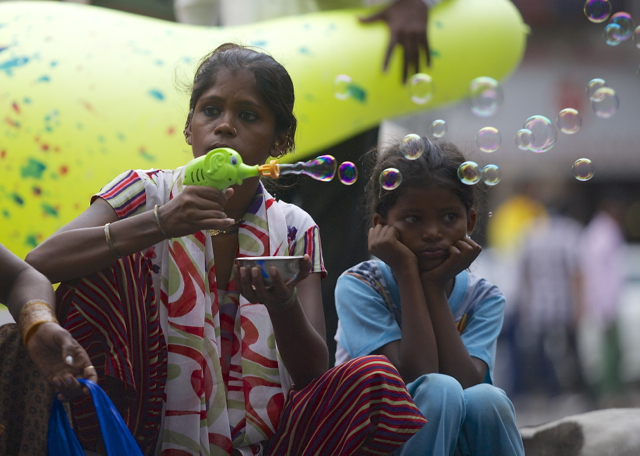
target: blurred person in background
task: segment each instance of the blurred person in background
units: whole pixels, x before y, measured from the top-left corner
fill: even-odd
[[[513,360],[515,393],[540,393],[552,397],[562,393],[582,391],[584,384],[582,380],[576,340],[577,323],[580,313],[582,276],[579,266],[580,238],[583,227],[580,223],[568,216],[561,204],[547,204],[547,215],[535,219],[524,236],[519,265],[518,293],[515,304],[515,339],[517,356]]]
[[[623,230],[626,206],[624,193],[614,189],[606,192],[599,198],[595,214],[585,229],[581,239],[582,250],[580,260],[583,277],[582,297],[584,310],[581,325],[582,339],[591,337],[592,345],[581,343],[581,350],[585,350],[583,358],[591,360],[586,367],[585,373],[591,387],[592,395],[599,407],[606,407],[618,404],[622,391],[622,383],[620,377],[620,364],[621,354],[617,321],[619,304],[624,282],[624,254],[625,238]]]

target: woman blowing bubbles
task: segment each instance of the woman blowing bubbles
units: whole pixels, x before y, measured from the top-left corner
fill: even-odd
[[[80,343],[101,353],[92,356],[103,384],[122,413],[144,451],[165,454],[332,454],[349,455],[359,451],[391,453],[424,424],[395,369],[382,357],[366,357],[327,371],[328,357],[319,282],[324,271],[317,226],[307,214],[295,206],[275,201],[256,177],[225,190],[183,185],[183,167],[175,170],[127,171],[94,195],[92,206],[28,255],[28,261],[55,282],[82,279],[58,292],[68,309],[66,327],[78,332]],[[233,147],[248,165],[262,164],[267,158],[284,154],[293,148],[296,125],[293,86],[287,71],[268,55],[227,43],[205,58],[196,72],[184,134],[196,158],[217,147]],[[303,255],[299,278],[287,286],[275,270],[271,271],[275,286],[267,289],[257,269],[233,267],[236,256]],[[110,383],[117,387],[126,394],[110,393]]]

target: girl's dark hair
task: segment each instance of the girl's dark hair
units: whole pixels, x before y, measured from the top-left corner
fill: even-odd
[[[227,43],[218,47],[202,60],[196,72],[194,77],[189,106],[190,111],[194,109],[197,102],[201,95],[209,89],[215,82],[218,72],[222,69],[233,71],[240,69],[250,70],[254,74],[259,92],[269,108],[274,113],[276,133],[287,132],[286,146],[285,150],[290,152],[294,147],[294,140],[297,124],[297,120],[293,113],[293,109],[295,100],[293,83],[288,73],[284,67],[269,55],[234,43]]]
[[[376,212],[386,220],[388,212],[396,203],[399,197],[406,193],[408,189],[433,185],[453,191],[460,198],[468,213],[472,208],[477,210],[482,200],[484,191],[484,184],[468,185],[462,183],[458,177],[457,171],[460,165],[467,160],[454,144],[447,142],[434,143],[425,137],[420,137],[418,145],[422,148],[423,152],[416,160],[408,160],[401,151],[400,142],[380,151],[375,149],[370,152],[369,160],[373,162],[372,172],[366,188],[366,198],[369,221]],[[394,168],[400,171],[402,178],[401,185],[394,190],[384,190],[379,181],[379,176],[386,168]]]

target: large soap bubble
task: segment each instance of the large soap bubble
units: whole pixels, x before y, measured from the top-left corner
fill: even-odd
[[[382,188],[388,191],[394,190],[401,184],[402,180],[402,175],[398,169],[394,168],[387,168],[381,172],[379,178],[379,182]]]
[[[430,127],[430,130],[434,138],[442,138],[446,133],[448,128],[446,122],[443,120],[440,119],[433,121]]]
[[[625,12],[618,12],[611,16],[610,24],[614,24],[619,26],[619,30],[616,32],[618,41],[625,41],[629,39],[632,35],[634,31],[634,24],[632,18],[630,14]]]
[[[352,185],[357,181],[358,173],[356,165],[352,162],[346,161],[339,166],[338,171],[338,175],[341,182],[346,185]]]
[[[503,102],[503,93],[500,84],[495,79],[484,76],[472,80],[468,88],[466,101],[472,113],[480,117],[490,117],[497,113]]]
[[[477,146],[481,151],[489,153],[495,152],[501,145],[502,139],[500,132],[496,128],[492,127],[484,127],[477,132],[476,138],[476,142]]]
[[[591,103],[593,111],[598,117],[607,119],[611,117],[616,113],[619,106],[619,100],[614,89],[607,87],[601,87],[593,95]]]
[[[592,100],[594,95],[597,90],[603,87],[607,87],[606,81],[604,79],[598,78],[594,78],[587,84],[586,91],[587,95],[591,101]]]
[[[597,23],[601,23],[607,20],[611,11],[611,3],[607,0],[587,0],[584,5],[584,12],[587,18],[592,22]]]
[[[482,180],[485,184],[489,186],[493,186],[497,185],[500,181],[501,177],[500,175],[500,171],[498,166],[494,164],[488,164],[482,168],[481,172],[481,176]]]
[[[595,168],[593,164],[590,159],[586,158],[580,158],[573,163],[572,169],[572,173],[577,180],[582,181],[586,181],[592,178],[595,172]]]
[[[552,148],[556,143],[558,134],[557,129],[553,123],[546,117],[539,115],[534,115],[527,119],[523,127],[523,128],[532,132],[532,140],[529,149],[534,152],[538,153],[545,152]]]
[[[615,46],[619,45],[622,41],[620,38],[620,36],[622,29],[619,24],[611,23],[606,25],[603,31],[603,36],[607,45],[611,46]]]
[[[406,158],[410,160],[414,160],[420,157],[424,151],[422,138],[416,134],[407,134],[403,139],[400,145],[400,151]]]
[[[409,91],[412,101],[417,104],[425,104],[429,102],[433,95],[435,87],[432,78],[428,74],[418,73],[412,76],[409,81],[408,86]]]
[[[530,130],[524,128],[517,131],[515,138],[515,143],[518,148],[522,150],[530,150],[531,145],[534,141],[533,134]]]
[[[471,185],[475,184],[480,181],[481,177],[481,170],[476,162],[470,161],[464,161],[459,167],[457,171],[458,177],[462,183],[467,185]]]
[[[561,132],[568,134],[573,134],[579,131],[581,127],[582,123],[582,119],[577,110],[571,108],[567,108],[560,111],[557,117],[556,123]]]

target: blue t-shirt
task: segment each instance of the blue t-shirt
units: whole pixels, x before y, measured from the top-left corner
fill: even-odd
[[[402,320],[399,289],[389,266],[384,262],[377,260],[369,260],[361,263],[345,271],[338,280],[335,292],[335,300],[339,319],[338,328],[335,338],[337,343],[336,358],[336,366],[350,359],[371,354],[381,347],[402,337]],[[502,327],[505,301],[502,293],[498,287],[481,278],[463,270],[455,278],[454,286],[448,301],[463,342],[470,356],[477,358],[485,362],[488,367],[484,383],[492,383],[497,339]]]

